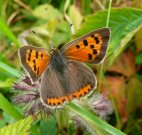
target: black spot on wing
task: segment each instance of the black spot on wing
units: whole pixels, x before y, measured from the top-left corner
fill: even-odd
[[[90,45],[90,48],[94,48],[94,45]]]
[[[36,70],[36,62],[37,61],[33,60],[33,66],[35,72]]]
[[[93,54],[97,54],[97,50],[95,49],[93,49]]]
[[[91,60],[92,60],[92,54],[88,54],[88,59]]]
[[[36,51],[36,57],[38,60],[38,51]]]
[[[97,37],[94,36],[96,35],[91,35],[92,39],[93,37],[96,42],[96,44],[99,44],[99,38]]]
[[[76,45],[76,48],[79,49],[81,47],[78,45]]]
[[[34,71],[36,71],[36,65],[34,63]]]
[[[37,75],[39,75],[39,66],[37,69]]]
[[[34,65],[35,64],[35,60],[33,60]]]
[[[43,53],[41,53],[41,58],[43,58]]]
[[[31,59],[31,53],[29,53],[28,57],[28,61],[32,60]]]
[[[31,56],[32,50],[31,48],[30,50],[28,58],[28,62],[29,61],[31,60]]]
[[[99,44],[99,40],[98,37],[94,37],[94,39],[96,42],[96,44]]]
[[[92,38],[94,38],[94,35],[91,35]]]
[[[88,46],[88,44],[87,40],[83,40],[83,42],[84,46]]]

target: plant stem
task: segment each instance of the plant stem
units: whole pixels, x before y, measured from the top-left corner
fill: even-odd
[[[102,62],[100,69],[100,74],[99,85],[99,89],[98,89],[100,93],[101,89],[102,80],[103,68],[103,64]],[[107,16],[106,27],[110,26],[109,25],[109,23],[110,13],[112,0],[110,0],[109,3],[108,12]]]
[[[112,0],[110,0],[109,3],[108,12],[107,16],[107,20],[106,27],[110,26],[109,25],[110,14],[111,8]]]
[[[117,127],[120,128],[120,121],[117,109],[115,103],[113,96],[111,94],[111,98],[113,103],[115,115],[117,123]],[[99,93],[101,91],[102,77],[104,76],[103,69],[103,64],[102,62],[100,69],[100,74],[99,87]],[[111,8],[112,0],[110,0],[109,3],[108,12],[107,16],[106,27],[109,27],[109,21]],[[110,90],[110,87],[108,85],[109,85],[107,81],[107,85],[109,88],[108,89]]]

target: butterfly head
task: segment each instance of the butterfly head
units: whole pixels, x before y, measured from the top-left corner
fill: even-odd
[[[56,54],[60,51],[56,48],[54,47],[52,47],[50,53],[52,54],[50,55]]]
[[[62,73],[63,73],[63,72],[66,67],[66,61],[62,54],[61,54],[60,50],[59,50],[56,48],[52,48],[51,51],[51,58],[50,62],[52,69],[54,69],[59,72]]]

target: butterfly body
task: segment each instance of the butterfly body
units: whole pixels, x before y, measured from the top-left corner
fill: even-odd
[[[66,63],[66,61],[64,57],[61,53],[57,48],[53,48],[51,55],[50,64],[51,65],[52,69],[56,70],[56,72],[58,72],[62,74],[65,70],[67,66]]]
[[[32,46],[24,46],[20,48],[20,57],[24,68],[27,72],[31,78],[33,82],[37,81],[40,77],[41,81],[40,92],[41,100],[43,104],[49,107],[55,107],[63,106],[64,103],[70,101],[74,99],[78,99],[83,96],[84,96],[89,93],[95,89],[97,85],[97,81],[95,76],[92,70],[84,64],[84,62],[88,63],[92,63],[96,64],[100,63],[104,59],[106,52],[110,35],[110,30],[107,28],[102,28],[91,32],[75,40],[70,42],[65,45],[59,50],[55,48],[53,48],[50,52],[50,53],[45,49]]]

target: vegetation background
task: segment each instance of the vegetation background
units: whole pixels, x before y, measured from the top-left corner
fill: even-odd
[[[39,135],[54,135],[58,134],[63,135],[93,135],[98,134],[103,135],[112,134],[121,135],[125,134],[132,135],[142,135],[142,27],[142,0],[71,0],[26,0],[0,0],[0,135],[24,135],[28,134]],[[42,119],[39,115],[36,119],[30,116],[24,116],[24,112],[22,107],[13,103],[12,98],[14,94],[13,83],[18,81],[23,71],[18,55],[18,49],[22,46],[18,40],[18,36],[22,40],[24,40],[25,36],[23,32],[30,30],[34,31],[45,40],[41,40],[37,35],[28,35],[28,43],[32,43],[35,45],[47,48],[50,41],[51,41],[57,46],[64,44],[70,40],[78,37],[98,28],[106,27],[107,25],[111,30],[111,38],[106,59],[103,65],[94,65],[90,66],[97,76],[98,84],[100,84],[96,91],[105,92],[112,102],[114,112],[110,115],[108,121],[107,119],[108,124],[99,118],[95,116],[95,114],[88,109],[76,106],[73,102],[66,107],[67,109],[55,112],[52,116],[45,118],[45,113]],[[79,120],[70,118],[70,114],[77,114]],[[70,29],[70,24],[74,25]]]

